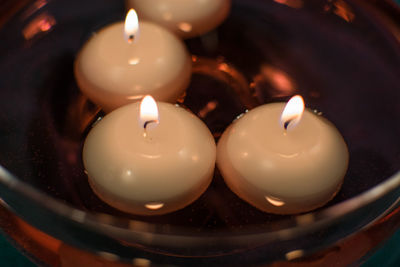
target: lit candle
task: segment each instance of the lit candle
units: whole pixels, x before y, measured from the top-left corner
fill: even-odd
[[[127,0],[127,4],[128,8],[135,8],[141,17],[147,20],[152,21],[164,26],[183,38],[188,38],[198,36],[213,30],[225,20],[229,13],[232,0],[154,0],[150,1],[146,0]]]
[[[183,43],[176,37],[164,28],[149,22],[139,22],[135,10],[130,10],[127,15],[125,23],[121,22],[112,24],[102,29],[97,33],[84,45],[75,62],[75,74],[78,85],[84,94],[95,103],[102,107],[107,112],[128,103],[137,101],[147,94],[151,94],[158,100],[172,103],[182,96],[190,81],[191,75],[191,61],[188,53]]]
[[[217,145],[217,165],[221,172],[227,185],[241,198],[261,210],[272,213],[283,214],[290,214],[304,212],[320,207],[333,198],[340,188],[347,169],[349,156],[347,147],[340,133],[331,123],[322,117],[304,109],[303,99],[299,96],[295,96],[287,104],[277,103],[263,105],[250,111],[231,125],[223,134]]]
[[[116,208],[126,212],[142,215],[155,215],[167,213],[183,208],[198,198],[207,188],[212,178],[215,164],[216,152],[216,146],[212,135],[203,122],[191,113],[175,105],[161,102],[157,103],[148,95],[142,101],[124,106],[106,115],[90,132],[86,139],[83,150],[83,161],[92,189],[103,201]]]

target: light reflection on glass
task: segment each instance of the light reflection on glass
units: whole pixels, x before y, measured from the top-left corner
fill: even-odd
[[[348,22],[352,22],[355,18],[355,15],[351,8],[347,3],[342,0],[338,0],[332,3],[329,3],[324,6],[324,10],[325,12],[329,12],[331,11],[336,15]]]
[[[220,70],[224,72],[229,72],[229,68],[227,64],[226,63],[222,63],[218,66],[219,70]]]
[[[275,2],[286,5],[293,8],[302,8],[303,6],[303,1],[301,0],[274,0]]]
[[[291,95],[295,93],[295,85],[291,78],[290,78],[288,74],[279,69],[272,66],[266,65],[262,65],[259,73],[253,79],[251,86],[256,88],[258,87],[262,87],[264,83],[267,83],[274,88],[274,97],[279,97]]]
[[[49,2],[46,0],[37,0],[31,5],[30,5],[28,9],[24,12],[23,17],[26,19],[33,15],[36,12],[47,4]]]
[[[312,223],[316,220],[315,219],[313,214],[304,214],[304,215],[296,217],[296,221],[298,225],[307,225]]]
[[[355,16],[349,5],[342,0],[339,0],[334,3],[335,7],[334,13],[348,22],[352,22],[354,20]]]
[[[86,213],[79,210],[73,210],[71,214],[70,215],[72,219],[78,222],[84,223],[82,222],[84,222],[86,217]]]
[[[287,260],[292,260],[302,257],[304,255],[304,251],[302,250],[295,250],[290,252],[289,252],[285,255]]]
[[[191,32],[192,30],[192,25],[189,23],[186,22],[182,22],[178,24],[178,27],[181,31],[186,32]]]
[[[203,118],[205,118],[208,114],[216,109],[218,105],[218,102],[215,100],[213,100],[209,102],[197,113],[198,117]]]
[[[152,210],[156,210],[161,209],[164,205],[164,203],[156,202],[150,202],[152,203],[145,204],[145,207],[148,209]]]
[[[219,56],[216,60],[209,58],[194,56],[192,56],[193,66],[192,72],[195,74],[208,75],[221,82],[229,85],[233,92],[239,96],[242,102],[246,109],[252,109],[260,104],[257,100],[253,95],[249,88],[249,84],[245,76],[238,70],[233,66],[225,62],[225,58]],[[220,133],[215,133],[214,136],[218,135]]]
[[[278,198],[270,196],[265,196],[265,199],[270,203],[275,206],[279,207],[285,205],[285,202]]]
[[[56,23],[56,21],[54,17],[47,13],[43,13],[32,20],[29,24],[24,27],[23,31],[23,35],[26,40],[29,40],[36,36],[37,34],[41,33],[46,32],[52,29],[52,28]]]
[[[102,251],[97,253],[100,257],[101,257],[108,260],[109,261],[115,262],[119,260],[120,259],[118,255],[111,253]]]
[[[151,261],[147,259],[143,258],[135,258],[133,261],[133,266],[142,267],[147,267],[151,266]]]

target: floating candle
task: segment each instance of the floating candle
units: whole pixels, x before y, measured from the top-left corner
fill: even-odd
[[[305,212],[321,206],[334,197],[340,188],[347,169],[349,157],[347,147],[342,137],[334,125],[322,117],[304,109],[304,102],[300,96],[296,96],[289,101],[285,108],[285,103],[275,103],[260,106],[250,111],[231,125],[223,134],[217,145],[217,163],[226,183],[239,197],[260,209],[267,212],[282,214],[288,214]]]
[[[85,142],[83,150],[83,162],[88,175],[90,184],[96,194],[107,203],[120,210],[141,215],[155,215],[167,213],[184,207],[198,198],[206,189],[211,181],[215,165],[216,147],[213,137],[203,122],[192,114],[184,109],[168,103],[156,102],[150,97],[145,97],[141,103],[133,103],[115,110],[104,117],[90,132]]]
[[[128,8],[135,8],[141,17],[147,20],[152,21],[164,26],[183,38],[189,38],[204,34],[212,30],[222,23],[225,20],[229,13],[231,4],[231,0],[156,0],[149,1],[147,0],[127,0],[127,4]]]
[[[190,81],[191,73],[191,61],[188,53],[183,43],[167,30],[153,23],[147,22],[138,23],[138,19],[135,11],[131,10],[127,16],[125,24],[121,22],[115,23],[102,29],[97,33],[84,45],[75,62],[75,74],[78,85],[84,94],[95,103],[99,105],[107,112],[128,103],[137,101],[147,94],[151,94],[158,100],[172,103],[182,96]]]

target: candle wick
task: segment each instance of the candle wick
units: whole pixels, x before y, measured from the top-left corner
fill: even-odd
[[[135,39],[135,35],[133,34],[132,34],[128,36],[127,40],[129,44],[132,44],[133,43]]]
[[[294,119],[290,119],[290,120],[285,121],[284,125],[283,125],[285,130],[286,132],[289,125],[292,121]]]
[[[158,120],[148,120],[150,121],[145,121],[143,125],[144,131],[143,135],[145,139],[146,137],[147,139],[148,134],[147,133],[147,126],[151,123],[158,123]]]
[[[158,120],[148,120],[150,121],[146,121],[143,126],[145,130],[146,130],[146,129],[148,125],[148,124],[153,123],[158,123]]]

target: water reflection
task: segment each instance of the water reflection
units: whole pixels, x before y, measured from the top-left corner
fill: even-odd
[[[205,118],[208,114],[216,109],[218,105],[218,102],[215,100],[211,100],[213,101],[210,101],[197,113],[198,117],[203,118]]]
[[[226,62],[224,58],[221,57],[216,59],[193,56],[192,55],[193,69],[192,73],[209,76],[225,84],[229,85],[233,92],[232,93],[238,96],[242,103],[247,109],[251,109],[254,107],[259,105],[249,88],[248,82],[243,74],[232,65]],[[205,111],[210,112],[217,107],[218,103],[214,102],[206,104],[211,106],[205,107]]]
[[[29,23],[25,26],[22,32],[23,35],[26,40],[29,40],[36,36],[40,33],[42,33],[50,31],[56,23],[56,22],[55,18],[51,15],[47,13],[43,13],[35,18]]]
[[[293,95],[296,91],[295,87],[296,87],[294,82],[287,73],[275,67],[268,65],[261,65],[260,71],[253,79],[251,86],[257,91],[264,91],[263,87],[268,87],[270,92],[272,96],[277,97],[283,97]]]
[[[164,203],[156,202],[150,202],[152,203],[145,204],[145,207],[148,209],[152,210],[156,210],[161,209],[164,205]]]
[[[286,204],[285,203],[285,202],[278,198],[270,196],[265,196],[265,199],[270,203],[275,206],[280,207]]]
[[[355,18],[355,15],[351,8],[345,1],[341,0],[334,1],[330,0],[329,3],[325,5],[324,9],[326,12],[330,12],[331,11],[335,14],[340,17],[344,20],[348,22],[352,22]]]
[[[31,16],[36,12],[42,8],[46,5],[47,5],[50,0],[38,0],[36,1],[30,5],[24,13],[23,15],[24,19],[28,19]]]
[[[292,260],[302,257],[304,255],[304,251],[302,250],[295,250],[288,252],[285,256],[287,260],[291,261]]]
[[[151,261],[147,259],[143,258],[137,258],[133,259],[133,264],[134,266],[143,267],[147,267],[151,266]]]
[[[301,0],[274,0],[275,2],[286,5],[293,8],[302,8],[303,6],[303,1]]]
[[[178,28],[182,31],[186,33],[191,32],[192,30],[192,25],[189,23],[186,22],[182,22],[178,24]]]

